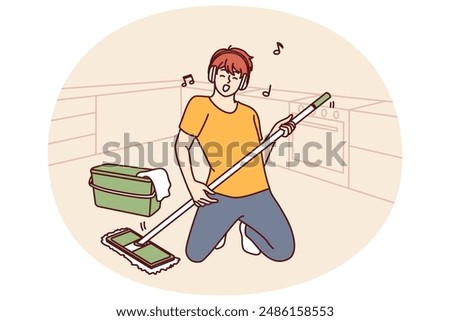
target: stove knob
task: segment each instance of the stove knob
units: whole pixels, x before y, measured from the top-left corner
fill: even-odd
[[[327,110],[323,108],[321,112],[322,117],[326,117],[327,115]]]
[[[338,111],[336,111],[338,110],[334,111],[333,115],[334,119],[338,119],[340,115]]]

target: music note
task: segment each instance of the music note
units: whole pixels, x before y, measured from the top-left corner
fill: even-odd
[[[189,84],[191,85],[195,83],[195,81],[192,75],[193,74],[191,74],[183,76],[183,83],[181,85],[182,87],[186,87],[187,85],[187,80],[189,80]]]
[[[275,44],[277,45],[277,49],[273,51],[274,56],[275,55],[279,55],[281,51],[280,49],[284,49],[284,47],[282,43],[278,42]]]
[[[270,85],[268,90],[267,91],[263,91],[262,94],[264,97],[269,97],[271,92],[271,89],[272,85]]]

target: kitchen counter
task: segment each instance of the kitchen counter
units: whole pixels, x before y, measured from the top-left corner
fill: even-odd
[[[397,117],[393,104],[389,101],[383,101],[377,103],[357,108],[352,111],[358,112],[386,116]]]
[[[332,102],[334,102],[334,107],[332,107],[336,109],[347,110],[357,110],[366,106],[371,106],[375,104],[379,104],[381,102],[380,100],[363,98],[353,97],[346,97],[337,95],[333,95],[331,92],[332,98],[322,107],[329,107]],[[320,96],[320,93],[306,98],[294,101],[306,105],[312,102]]]
[[[67,87],[63,87],[59,96],[57,100],[76,99],[87,97],[94,97],[115,94],[123,94],[137,92],[142,91],[157,90],[176,87],[179,88],[182,81],[178,80],[167,80],[169,81],[138,82],[134,83],[112,84],[97,85],[87,86]]]

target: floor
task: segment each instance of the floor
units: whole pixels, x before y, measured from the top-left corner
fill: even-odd
[[[54,165],[49,167],[55,199],[66,225],[82,246],[101,263],[120,274],[137,281],[151,286],[180,292],[214,294],[228,294],[251,293],[278,289],[302,283],[327,272],[338,266],[354,255],[370,241],[385,221],[392,207],[391,203],[362,194],[278,167],[267,167],[267,173],[273,193],[289,219],[295,235],[296,247],[294,256],[287,262],[273,262],[262,255],[254,256],[244,253],[241,248],[237,223],[229,233],[225,246],[219,250],[215,250],[203,263],[193,263],[186,258],[184,249],[189,229],[195,213],[195,209],[191,209],[152,240],[181,259],[180,263],[169,270],[155,275],[149,275],[132,266],[123,258],[100,243],[100,238],[105,234],[118,228],[129,227],[140,233],[146,233],[179,207],[189,196],[178,168],[170,156],[168,165],[164,167],[168,172],[172,183],[171,196],[163,201],[161,210],[153,216],[149,218],[98,208],[94,205],[92,191],[88,185],[90,168],[108,160],[105,155],[97,155],[75,161]],[[139,224],[145,221],[147,230],[143,232]],[[136,156],[131,155],[130,159],[136,161],[133,165],[138,165]],[[204,171],[197,174],[204,177]]]

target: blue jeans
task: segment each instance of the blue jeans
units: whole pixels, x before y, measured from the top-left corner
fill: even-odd
[[[213,251],[215,247],[228,231],[237,221],[241,221],[247,225],[245,233],[261,251],[268,258],[275,261],[284,261],[289,259],[294,254],[295,244],[293,234],[289,223],[281,208],[275,199],[270,190],[265,190],[248,196],[240,197],[230,197],[223,195],[217,194],[210,196],[216,198],[218,202],[198,208],[191,228],[186,247],[186,253],[188,258],[194,262],[202,262]]]

